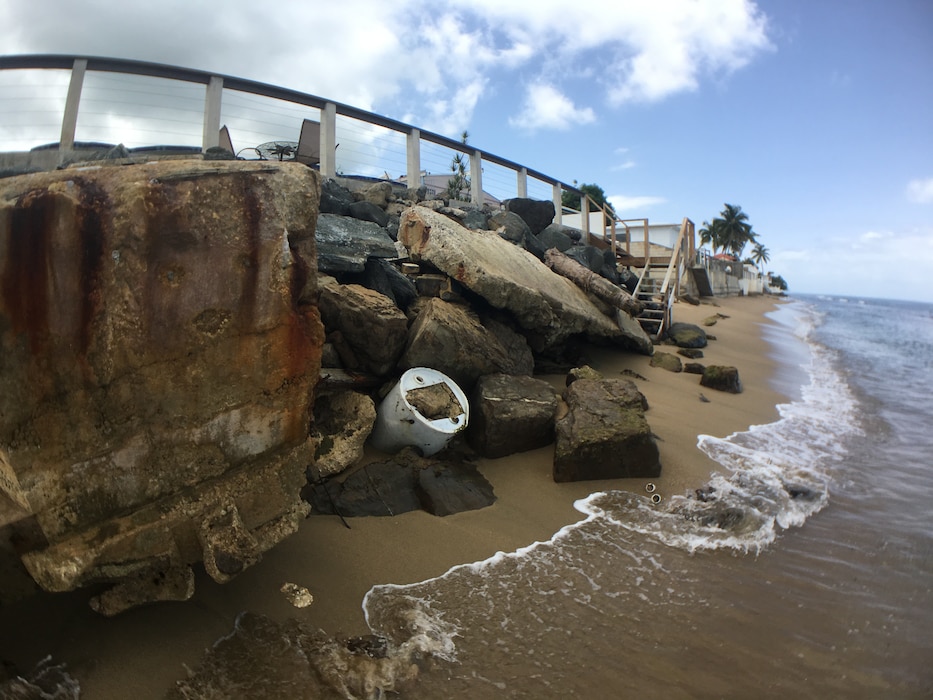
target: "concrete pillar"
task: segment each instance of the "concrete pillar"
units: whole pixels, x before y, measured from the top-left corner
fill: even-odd
[[[202,150],[205,151],[209,148],[219,146],[219,132],[221,124],[221,108],[223,85],[223,78],[216,76],[211,76],[210,80],[206,87],[204,116],[202,140]]]
[[[517,197],[522,198],[527,198],[527,167],[521,167],[517,172]]]
[[[323,176],[331,178],[336,177],[336,150],[338,145],[336,141],[336,105],[328,101],[321,112],[321,154],[320,171]]]
[[[562,222],[562,189],[559,183],[552,184],[552,198],[555,210],[554,223],[561,224]]]
[[[421,184],[420,151],[420,130],[416,128],[412,128],[407,135],[407,178],[408,188],[417,189]]]
[[[60,161],[64,154],[73,150],[75,141],[76,127],[81,93],[87,66],[87,59],[74,59],[71,77],[67,94],[59,145]]]
[[[482,185],[482,154],[478,151],[474,151],[470,156],[471,201],[474,205],[482,205],[484,201],[484,197]]]

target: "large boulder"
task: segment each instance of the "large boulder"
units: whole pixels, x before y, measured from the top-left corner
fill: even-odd
[[[337,332],[343,344],[337,347],[348,369],[365,371],[378,376],[387,375],[394,369],[405,345],[408,332],[408,320],[404,313],[384,294],[359,285],[330,283],[321,286],[319,303],[324,326],[328,333]]]
[[[349,189],[342,186],[333,179],[325,179],[321,185],[320,204],[320,213],[325,213],[343,216],[349,215],[349,207],[356,201]]]
[[[678,322],[670,325],[667,331],[667,336],[669,340],[679,347],[684,348],[702,348],[707,346],[707,335],[703,329],[696,325],[682,322]]]
[[[389,203],[394,197],[392,185],[388,182],[376,182],[362,189],[358,194],[360,201],[364,201],[374,205],[382,210],[386,210]]]
[[[528,225],[533,235],[537,235],[555,219],[555,209],[552,201],[542,201],[526,198],[514,198],[503,201],[505,210],[519,215]]]
[[[484,314],[479,317],[483,327],[493,335],[505,351],[509,361],[503,371],[511,375],[524,375],[531,376],[535,369],[535,358],[524,336],[514,330],[510,324],[493,315]]]
[[[513,212],[502,210],[490,217],[488,221],[488,229],[497,231],[502,238],[524,249],[539,259],[542,259],[546,248],[532,232],[527,223],[519,216]]]
[[[471,399],[471,413],[467,436],[472,447],[481,455],[488,458],[496,458],[541,447],[554,442],[554,423],[558,405],[558,394],[548,382],[531,377],[495,374],[481,377],[477,383]]]
[[[730,366],[710,365],[705,368],[702,374],[700,385],[724,392],[737,394],[742,392],[742,386],[737,368]]]
[[[574,242],[569,233],[572,229],[558,224],[550,224],[537,235],[537,239],[545,250],[556,248],[562,252],[567,252],[573,247]],[[579,231],[575,232],[579,235]]]
[[[661,469],[658,449],[644,414],[647,407],[647,401],[630,379],[577,379],[564,392],[569,412],[556,422],[556,440],[553,477],[556,482],[601,479],[643,477],[658,477]]]
[[[616,267],[615,260],[611,250],[604,250],[588,245],[575,245],[563,252],[591,271],[609,280],[614,284],[620,284],[620,277]]]
[[[357,220],[372,222],[383,228],[387,226],[390,220],[389,214],[382,208],[370,201],[364,200],[363,201],[355,202],[349,206],[349,215]]]
[[[469,463],[458,463],[452,464],[436,463],[419,470],[417,476],[416,490],[422,509],[433,515],[444,517],[460,512],[480,509],[493,504],[496,499],[492,485],[486,480],[475,466]]]
[[[492,215],[488,220],[487,226],[491,227],[492,230],[496,230],[502,238],[520,246],[528,235],[533,235],[527,223],[517,214],[513,212],[502,210]]]
[[[48,591],[66,591],[94,581],[191,580],[186,570],[199,560],[218,582],[235,575],[295,528],[307,509],[296,496],[312,453],[308,435],[310,401],[319,371],[323,335],[318,310],[300,295],[315,274],[314,236],[320,177],[298,163],[165,161],[150,164],[48,172],[0,181],[0,498],[0,525],[30,519],[22,558],[31,575]],[[114,612],[141,599],[127,588],[123,602],[108,600],[105,610]]]
[[[431,298],[426,302],[409,330],[407,343],[399,365],[402,370],[414,367],[429,367],[441,371],[461,386],[465,391],[469,390],[480,376],[499,372],[511,374],[523,372],[530,373],[533,369],[533,363],[523,362],[523,353],[510,354],[503,345],[496,334],[484,327],[475,313],[460,305],[444,301],[439,298]]]
[[[659,367],[671,372],[678,373],[683,371],[683,365],[681,359],[676,355],[669,353],[656,351],[650,361],[650,366],[655,367]]]
[[[423,510],[441,517],[462,511],[483,508],[495,502],[493,488],[473,464],[461,462],[453,462],[421,457],[411,448],[403,450],[386,461],[370,463],[353,472],[341,482],[334,480],[315,480],[304,491],[304,496],[311,504],[313,513],[325,515],[334,514],[346,517],[371,516],[392,516],[415,510]]]
[[[398,254],[394,242],[385,229],[375,223],[346,216],[321,213],[318,218],[315,240],[318,270],[330,274],[336,274],[350,272],[362,272],[368,259],[372,257],[383,258],[395,258]]]
[[[489,215],[481,209],[477,208],[469,208],[460,219],[461,224],[466,228],[471,229],[487,230],[489,227]]]
[[[507,310],[521,328],[536,352],[559,352],[571,337],[582,336],[590,340],[608,342],[644,354],[652,354],[652,343],[636,321],[621,328],[617,321],[602,313],[573,282],[554,273],[532,255],[510,244],[491,231],[470,231],[438,213],[420,206],[407,210],[402,216],[399,238],[414,259],[427,261],[485,300],[496,309]]]
[[[364,271],[361,275],[347,275],[344,282],[356,282],[370,289],[380,292],[390,299],[400,308],[404,310],[418,297],[418,291],[412,279],[404,274],[391,262],[382,258],[370,258],[366,263]]]
[[[349,390],[340,390],[332,392],[326,392],[316,397],[314,405],[314,421],[311,431],[311,437],[315,444],[314,461],[310,468],[313,477],[318,478],[335,475],[356,464],[363,456],[365,442],[372,430],[376,419],[376,408],[373,400],[369,396]]]

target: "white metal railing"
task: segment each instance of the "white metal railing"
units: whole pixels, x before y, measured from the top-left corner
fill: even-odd
[[[246,79],[156,63],[113,58],[66,55],[0,56],[0,76],[8,76],[17,71],[67,74],[63,107],[60,86],[50,104],[38,103],[42,112],[62,111],[57,143],[47,149],[46,161],[58,156],[53,168],[67,158],[80,142],[100,139],[102,134],[127,133],[138,146],[169,142],[203,150],[219,145],[220,128],[226,125],[237,148],[280,139],[297,140],[303,118],[320,122],[320,172],[330,178],[343,173],[383,175],[403,170],[407,183],[419,183],[425,163],[440,172],[448,172],[451,154],[462,153],[470,160],[471,202],[481,202],[486,181],[500,200],[514,195],[552,199],[560,223],[562,192],[579,190],[538,171],[439,134],[325,98]],[[5,99],[3,92],[14,92],[0,83],[0,150],[6,150],[2,135],[23,98],[19,95]],[[24,117],[15,143],[22,143],[30,121]],[[153,120],[158,126],[147,132],[145,125]],[[125,115],[115,114],[114,105],[124,108]],[[5,104],[11,105],[9,115],[1,112]],[[18,87],[28,91],[25,80]],[[268,138],[273,131],[279,137]]]

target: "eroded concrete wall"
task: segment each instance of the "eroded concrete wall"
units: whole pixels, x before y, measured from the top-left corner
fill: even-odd
[[[323,334],[317,308],[301,295],[317,272],[312,246],[307,260],[289,244],[314,237],[320,185],[319,174],[299,164],[169,161],[143,165],[70,169],[0,180],[0,490],[4,495],[0,524],[30,522],[31,539],[23,558],[33,577],[48,590],[66,590],[100,578],[118,581],[142,571],[178,569],[202,558],[218,581],[233,575],[288,533],[303,512],[299,491],[310,455],[307,441],[311,396],[318,375]]]

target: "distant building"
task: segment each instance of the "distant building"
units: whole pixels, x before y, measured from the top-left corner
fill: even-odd
[[[415,187],[424,186],[428,194],[438,198],[444,198],[452,174],[432,174],[422,170],[421,175],[421,182]],[[496,207],[500,206],[501,201],[484,190],[483,193],[484,199],[484,203]],[[469,191],[465,191],[461,194],[465,201],[469,201],[470,197]],[[407,177],[404,175],[398,178],[398,182],[407,184]]]

